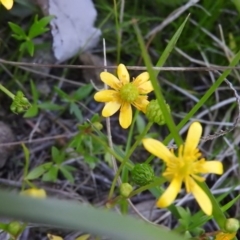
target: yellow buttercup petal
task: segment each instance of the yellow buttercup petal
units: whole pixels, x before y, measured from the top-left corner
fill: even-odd
[[[102,90],[98,92],[94,95],[94,100],[100,102],[109,102],[114,100],[117,101],[118,99],[118,97],[119,93],[114,90]]]
[[[223,172],[223,166],[221,162],[217,161],[208,161],[204,162],[201,166],[201,173],[205,174],[206,173],[222,174]]]
[[[102,116],[107,117],[111,116],[119,110],[121,106],[121,103],[117,102],[110,102],[106,103],[102,111]]]
[[[130,104],[128,103],[124,103],[121,107],[120,111],[119,122],[121,126],[121,127],[125,129],[129,127],[132,121],[132,108]]]
[[[216,235],[215,240],[230,240],[234,239],[235,235],[236,237],[236,232],[230,233],[229,233],[220,232]]]
[[[100,77],[102,81],[112,88],[116,90],[118,90],[120,88],[121,84],[118,78],[112,74],[108,72],[101,72]]]
[[[119,64],[117,70],[117,74],[120,80],[123,84],[129,83],[130,79],[130,77],[128,71],[125,66],[124,64]]]
[[[212,204],[209,198],[205,192],[203,190],[195,181],[191,179],[191,185],[190,190],[193,195],[197,201],[199,205],[205,214],[210,216],[212,213]]]
[[[197,147],[201,137],[202,133],[202,127],[200,123],[198,122],[193,122],[190,126],[188,131],[187,138],[185,142],[184,151],[184,155],[187,155],[192,153]]]
[[[63,238],[59,236],[50,234],[47,234],[48,239],[51,240],[63,240]]]
[[[142,94],[146,94],[151,92],[152,90],[153,92],[153,87],[151,82],[149,81],[147,82],[146,82],[138,86],[139,93]]]
[[[159,141],[151,138],[146,138],[142,140],[144,146],[147,151],[161,159],[167,163],[167,162],[174,161],[175,156],[172,153],[166,146]]]
[[[139,96],[137,100],[132,103],[137,109],[145,113],[146,112],[146,108],[149,103],[149,101],[148,101],[146,96]]]
[[[7,10],[10,10],[13,6],[13,0],[0,0],[0,1]]]
[[[157,202],[157,206],[162,208],[167,207],[174,201],[181,188],[182,183],[182,179],[179,177],[175,177],[171,182],[169,186],[161,196]]]
[[[149,79],[150,77],[148,72],[144,72],[142,73],[136,77],[136,78],[133,82],[134,85],[138,87],[139,86],[148,81],[149,81]]]
[[[25,190],[20,193],[21,195],[28,196],[35,198],[46,198],[47,196],[46,191],[43,189],[32,188]]]

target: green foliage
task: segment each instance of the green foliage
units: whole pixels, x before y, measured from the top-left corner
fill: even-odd
[[[37,179],[37,178],[42,177],[42,180],[45,181],[55,182],[58,178],[61,173],[69,182],[74,183],[74,178],[72,173],[77,170],[75,168],[64,163],[67,159],[67,155],[64,149],[60,151],[59,149],[53,146],[51,149],[51,158],[52,162],[47,162],[40,165],[36,167],[29,172],[25,178],[26,181]]]
[[[79,122],[83,122],[83,117],[82,112],[77,103],[86,98],[92,92],[93,88],[91,84],[84,85],[86,86],[81,87],[75,91],[72,95],[69,95],[62,90],[58,88],[55,87],[55,91],[59,96],[63,102],[67,103],[66,109],[67,108],[68,108],[71,115],[72,114]]]
[[[47,26],[54,17],[52,16],[48,16],[41,18],[43,19],[38,19],[38,15],[36,15],[32,24],[29,29],[28,33],[26,33],[22,27],[12,22],[8,23],[12,31],[13,32],[12,37],[19,41],[24,41],[20,44],[19,49],[19,51],[23,53],[26,51],[28,52],[30,56],[34,56],[35,45],[33,39],[39,36],[50,30]]]
[[[91,134],[95,129],[100,129],[98,128],[102,126],[99,123],[99,117],[98,115],[94,115],[91,119],[89,123],[87,122],[82,125],[79,125],[79,132],[75,137],[74,136],[67,147],[72,148],[73,152],[79,155],[83,156],[83,160],[88,164],[91,169],[94,169],[99,161],[99,159],[98,155],[103,153],[104,149],[102,145],[94,138],[93,138]]]
[[[98,9],[101,29],[107,42],[108,57],[115,62],[121,62],[127,65],[140,65],[144,62],[150,73],[156,96],[154,111],[161,109],[161,113],[152,113],[150,117],[160,123],[160,127],[155,125],[149,132],[151,126],[142,113],[135,113],[133,124],[127,135],[127,143],[119,143],[113,139],[112,147],[108,140],[112,137],[106,134],[106,130],[101,123],[102,119],[97,115],[86,121],[84,104],[93,101],[91,95],[93,88],[90,83],[75,90],[70,94],[64,87],[57,87],[57,83],[50,86],[54,89],[48,96],[42,97],[34,78],[28,74],[22,75],[17,66],[11,71],[14,81],[9,81],[9,86],[18,83],[22,90],[15,95],[2,89],[14,101],[10,109],[15,113],[25,112],[24,117],[29,118],[36,118],[41,111],[53,112],[59,118],[66,113],[79,122],[78,131],[62,149],[53,146],[48,160],[32,169],[30,165],[30,150],[26,145],[22,145],[25,160],[23,178],[23,184],[33,185],[34,180],[40,179],[44,181],[54,182],[62,178],[67,179],[70,183],[74,183],[74,175],[77,169],[66,161],[73,156],[87,164],[93,170],[103,158],[113,169],[115,159],[117,168],[109,195],[108,200],[120,205],[123,214],[128,213],[127,201],[122,201],[120,196],[115,197],[114,189],[118,178],[125,182],[131,181],[132,174],[139,165],[134,161],[142,158],[138,151],[141,147],[141,140],[145,137],[151,137],[163,139],[163,143],[167,145],[174,138],[178,145],[182,142],[180,132],[188,122],[197,117],[197,113],[203,108],[208,109],[211,116],[211,106],[219,103],[212,96],[221,92],[219,102],[227,93],[222,94],[220,87],[224,80],[231,75],[231,81],[239,83],[239,78],[236,72],[229,70],[224,71],[222,75],[216,77],[207,73],[202,74],[181,72],[161,72],[153,70],[152,66],[175,66],[179,67],[201,65],[204,61],[216,65],[225,65],[236,66],[239,61],[238,47],[240,42],[237,24],[239,17],[239,0],[214,2],[204,1],[190,8],[184,13],[169,22],[162,31],[156,32],[152,37],[147,36],[152,28],[160,24],[170,16],[175,16],[176,9],[188,2],[180,0],[132,1],[126,1],[122,23],[120,11],[121,2],[114,1],[114,5],[108,1],[95,2]],[[210,192],[207,185],[199,184],[213,201],[213,216],[207,216],[201,211],[194,213],[187,208],[180,207],[173,204],[167,208],[178,222],[178,226],[173,230],[189,239],[200,239],[203,234],[203,226],[213,219],[223,231],[226,224],[225,212],[232,207],[239,201],[240,195],[235,196],[233,191],[232,176],[229,176],[226,185],[231,185],[231,200],[228,199],[230,194],[226,192],[216,197]],[[53,17],[49,16],[39,19],[37,16],[31,20],[20,25],[9,21],[9,26],[12,32],[12,37],[20,42],[19,49],[21,53],[17,54],[10,50],[9,59],[13,60],[22,59],[22,55],[26,53],[33,57],[37,48],[34,39],[49,31],[48,25]],[[148,190],[156,199],[164,192],[166,179],[161,176],[161,172],[164,167],[160,165],[158,161],[152,161],[155,157],[149,156],[145,163],[149,168],[140,169],[135,183],[140,187],[123,194],[129,198]],[[225,56],[224,52],[213,37],[219,37],[219,30],[216,26],[222,23],[223,30],[221,42],[225,39],[225,45],[232,50],[233,56]],[[80,219],[66,212],[66,219],[61,219],[67,227],[74,228]],[[92,222],[80,221],[82,230],[87,224],[86,231],[98,229],[98,223],[93,218]],[[138,234],[138,231],[130,229],[125,225],[127,231],[120,229],[119,237],[125,234],[126,240],[131,235]],[[211,156],[213,159],[222,151],[222,142],[213,145],[215,149]],[[58,221],[59,217],[50,214],[45,216],[44,224],[53,221]],[[0,223],[0,228],[9,233],[8,224]],[[32,103],[22,94],[28,91],[32,97]],[[33,219],[30,211],[27,207],[23,215]],[[46,206],[42,203],[36,203],[35,208],[39,206],[48,207],[53,205],[47,201]],[[108,225],[96,233],[109,233]],[[189,11],[192,20],[196,21],[195,25],[190,21],[185,20]],[[199,84],[202,78],[208,84],[206,88]],[[58,100],[52,103],[51,98],[55,92]],[[21,203],[21,199],[16,198],[9,201]],[[32,91],[29,91],[27,82],[32,78],[30,85]],[[182,104],[188,101],[190,95],[194,101],[190,103]],[[0,216],[5,210],[2,206],[1,197]],[[165,98],[171,106],[171,112],[165,102]],[[155,177],[154,169],[160,174],[159,178]],[[70,209],[77,210],[76,206],[70,204]],[[65,77],[69,71],[65,70],[61,77]],[[57,208],[63,207],[67,211],[68,203]],[[145,239],[151,239],[151,230]],[[115,124],[111,129],[115,134]],[[168,126],[161,126],[165,121]],[[1,56],[5,56],[4,48]],[[13,232],[17,229],[13,224]],[[213,84],[208,80],[212,77]],[[180,89],[181,94],[175,93]],[[130,21],[135,18],[139,21]],[[229,107],[234,109],[235,105]]]

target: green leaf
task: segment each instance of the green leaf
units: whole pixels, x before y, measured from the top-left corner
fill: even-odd
[[[58,163],[59,156],[60,154],[60,152],[54,145],[51,149],[51,156],[54,162]]]
[[[52,16],[47,16],[39,20],[37,19],[39,18],[35,17],[35,21],[32,25],[29,31],[28,36],[31,40],[32,39],[50,30],[48,29],[50,28],[46,28],[46,27],[54,17]]]
[[[89,96],[89,95],[91,92],[93,88],[92,84],[88,84],[78,89],[73,95],[73,99],[76,100],[80,101],[80,100],[84,99]]]
[[[14,23],[10,22],[8,22],[8,24],[13,32],[17,35],[14,36],[17,36],[23,39],[26,39],[27,37],[23,29],[18,25]]]
[[[78,170],[74,167],[69,165],[63,165],[65,169],[68,169],[66,170],[73,172]]]
[[[19,51],[23,53],[27,48],[27,44],[28,43],[24,42],[20,44]]]
[[[41,165],[36,167],[28,173],[28,174],[25,179],[30,180],[36,179],[43,175],[52,165],[52,164],[50,161],[49,163],[45,163]]]
[[[71,114],[75,115],[78,121],[81,122],[83,121],[83,118],[82,113],[80,109],[76,104],[72,102],[70,105],[70,109],[69,110]]]
[[[51,168],[47,171],[49,172],[47,172],[43,175],[42,180],[45,181],[55,182],[57,180],[58,172],[59,168],[56,166],[51,166]]]
[[[34,117],[38,115],[38,106],[35,104],[31,105],[31,106],[23,116],[25,118],[29,118]]]
[[[138,132],[138,134],[141,134],[143,130],[146,126],[146,122],[143,117],[142,115],[138,114],[137,118],[136,119],[136,125]]]
[[[63,99],[68,101],[72,101],[71,100],[68,94],[63,91],[60,89],[56,87],[54,87],[55,92]]]
[[[67,166],[63,165],[59,167],[60,171],[63,175],[70,183],[74,183],[74,178],[71,172],[66,168],[65,167]]]
[[[75,148],[77,152],[78,151],[82,149],[82,147],[83,135],[81,134],[77,134],[77,135],[73,137],[73,138],[69,144],[69,147]]]
[[[27,43],[26,44],[28,52],[30,55],[31,56],[33,56],[34,52],[34,47],[35,47],[33,42],[30,40],[25,42]]]
[[[101,119],[99,115],[100,114],[95,114],[91,117],[91,121],[90,119],[91,123],[97,122],[100,122],[101,120],[99,119]]]
[[[24,177],[26,177],[28,172],[29,166],[30,153],[28,148],[27,148],[25,144],[21,143],[23,144],[21,144],[23,149],[25,159],[24,170]]]
[[[38,107],[45,110],[50,110],[55,111],[62,110],[65,108],[62,106],[58,105],[54,103],[49,102],[46,102],[38,104]]]
[[[30,81],[31,87],[31,91],[34,103],[38,103],[37,102],[39,98],[39,92],[38,92],[35,84],[32,80]]]
[[[96,167],[96,163],[100,160],[98,158],[87,154],[84,154],[84,161],[88,164],[91,169],[94,169]]]
[[[70,201],[55,199],[37,199],[6,192],[1,189],[0,194],[1,203],[0,206],[0,215],[2,216],[9,217],[26,222],[31,222],[37,224],[54,226],[61,229],[61,228],[79,231],[79,230],[100,236],[107,236],[111,239],[128,240],[144,239],[149,240],[161,239],[168,240],[184,240],[184,237],[168,229],[157,226],[129,216],[123,215],[104,209],[98,209],[87,204],[79,202]],[[99,221],[99,216],[101,217],[101,221]]]
[[[150,57],[148,53],[139,28],[137,24],[136,23],[133,25],[135,30],[140,47],[141,47],[142,55],[144,62],[147,67],[147,71],[149,72],[151,82],[157,99],[167,125],[174,139],[178,146],[182,144],[182,139],[177,130],[176,126],[170,113],[169,112],[167,107],[163,96],[161,87],[157,78],[159,71],[154,71],[152,67],[152,63]],[[171,52],[175,46],[182,32],[189,17],[189,15],[185,20],[180,26],[174,35],[169,42],[167,46],[161,55],[160,59],[158,61],[156,66],[161,67],[164,65]]]
[[[64,161],[65,161],[65,157],[66,155],[65,151],[61,151],[57,149],[57,148],[53,146],[51,150],[52,157],[53,161],[59,165],[60,164]]]
[[[16,34],[11,34],[12,37],[20,41],[25,40],[25,38]]]

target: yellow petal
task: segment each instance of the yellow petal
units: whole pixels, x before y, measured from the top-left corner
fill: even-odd
[[[148,101],[146,96],[139,96],[137,99],[137,100],[132,103],[134,107],[135,107],[139,110],[145,113],[146,112],[146,108],[149,103],[149,101]]]
[[[121,103],[117,102],[109,102],[105,104],[105,106],[102,111],[102,115],[103,117],[107,117],[111,116],[115,113],[120,109]]]
[[[236,237],[236,232],[230,233],[229,233],[220,232],[216,235],[215,240],[230,240],[234,239],[235,235]]]
[[[150,77],[148,72],[144,72],[142,73],[136,77],[136,78],[133,82],[133,83],[137,88],[140,84],[141,85],[146,82],[150,80],[149,79]]]
[[[83,235],[78,237],[74,240],[88,240],[90,238],[90,234],[85,234]]]
[[[212,213],[212,204],[208,196],[198,184],[192,179],[191,180],[191,185],[190,190],[193,195],[198,203],[202,210],[205,214],[210,216]]]
[[[139,93],[142,94],[146,94],[152,91],[153,91],[153,87],[151,82],[149,81],[147,82],[146,82],[138,86]]]
[[[12,8],[13,4],[13,0],[2,0],[0,1],[7,10],[10,10]]]
[[[47,234],[48,239],[51,240],[63,240],[63,238],[55,235],[49,234]]]
[[[223,172],[223,166],[221,162],[219,161],[207,161],[203,163],[202,164],[201,169],[201,173],[205,174],[206,173],[220,174],[220,176]]]
[[[130,79],[130,77],[128,71],[125,66],[124,64],[119,64],[117,70],[117,74],[120,81],[124,84],[129,83]]]
[[[161,196],[157,202],[157,204],[156,205],[161,208],[168,207],[175,199],[181,188],[182,182],[181,178],[179,177],[175,177],[171,182],[169,186]]]
[[[192,153],[197,147],[200,140],[200,138],[202,134],[202,127],[200,123],[198,122],[193,122],[190,126],[188,131],[187,138],[185,142],[184,151],[184,155],[187,155]]]
[[[174,160],[175,157],[169,149],[163,144],[159,141],[151,138],[146,138],[142,140],[144,146],[147,151],[161,159],[167,163],[168,162]]]
[[[114,89],[117,90],[120,88],[121,84],[118,78],[112,74],[108,72],[101,72],[100,75],[101,80],[109,86]]]
[[[119,97],[119,93],[114,90],[102,90],[98,92],[94,95],[94,97],[95,101],[102,102],[118,101]]]
[[[132,108],[130,104],[128,103],[124,103],[121,107],[120,111],[119,122],[121,126],[121,127],[125,129],[129,127],[132,121]]]
[[[25,190],[20,193],[21,195],[28,196],[35,198],[46,198],[47,195],[44,189],[31,188],[26,190]]]

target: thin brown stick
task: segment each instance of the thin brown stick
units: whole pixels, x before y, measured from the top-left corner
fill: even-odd
[[[38,68],[42,67],[57,68],[68,68],[89,69],[115,69],[118,67],[116,66],[105,66],[85,65],[75,65],[61,64],[63,65],[57,64],[40,64],[36,63],[18,62],[5,60],[0,58],[0,63],[9,65],[18,66],[25,66]],[[153,67],[153,70],[168,71],[193,71],[198,72],[203,71],[201,72],[212,71],[222,71],[230,69],[231,70],[236,69],[240,70],[240,66],[235,67],[223,66],[215,66],[213,67]],[[142,66],[125,66],[130,70],[134,70],[138,71],[141,70],[146,71],[147,69],[146,67]]]

